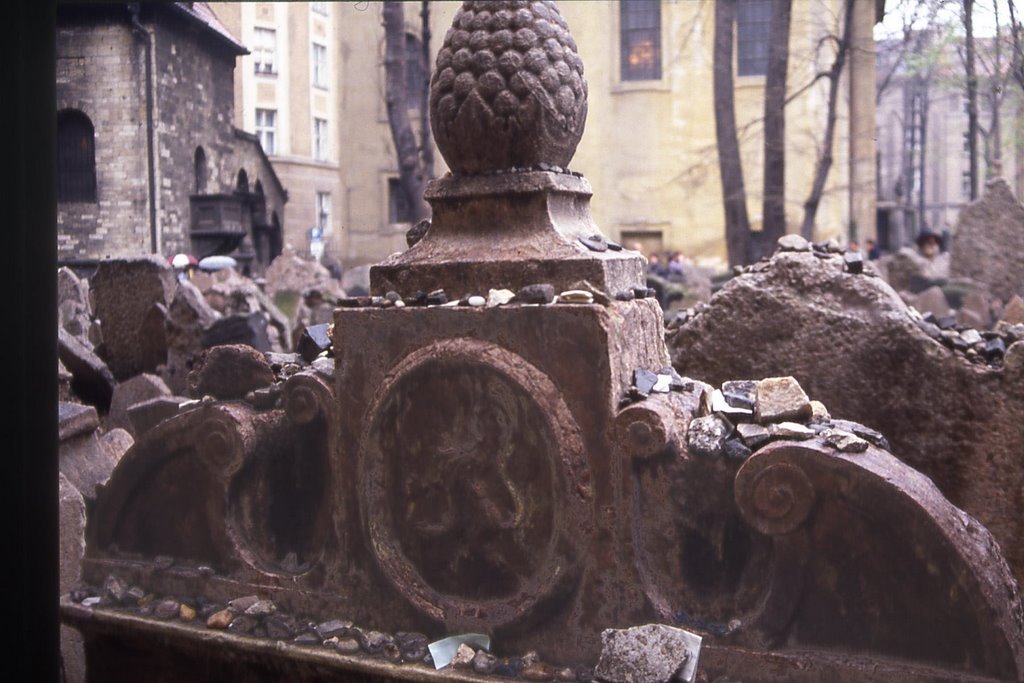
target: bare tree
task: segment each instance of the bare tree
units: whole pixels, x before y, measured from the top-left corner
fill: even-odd
[[[424,175],[429,179],[434,177],[434,152],[429,133],[429,103],[431,48],[430,11],[429,0],[421,0],[421,39],[423,75],[419,109],[420,115],[420,139],[421,157]]]
[[[963,18],[965,30],[964,58],[965,64],[966,86],[968,102],[968,143],[969,165],[970,199],[975,200],[978,195],[978,171],[977,154],[978,120],[977,83],[975,63],[975,51],[973,23],[974,0],[963,0]]]
[[[843,71],[849,50],[853,17],[853,4],[855,0],[846,0],[845,5],[843,23],[840,37],[830,36],[835,42],[835,55],[831,68],[822,75],[829,80],[825,130],[815,169],[811,190],[804,204],[804,215],[801,227],[801,234],[808,239],[812,238],[816,214],[822,198],[827,177],[833,162],[833,146],[837,117],[840,77]]]
[[[786,232],[785,209],[785,109],[792,0],[773,0],[765,90],[764,123],[763,229],[761,244],[762,248],[769,248]]]
[[[1024,30],[1020,21],[1017,17],[1016,9],[1014,0],[1007,0],[1010,19],[1011,45],[1011,51],[1010,72],[1021,89],[1024,89],[1024,34]]]
[[[733,30],[736,13],[736,0],[719,0],[715,6],[715,13],[713,57],[713,92],[717,147],[724,208],[727,253],[730,266],[742,265],[748,260],[750,242],[750,226],[746,206],[746,195],[736,127],[733,74]]]
[[[400,186],[410,208],[412,221],[416,222],[429,216],[429,208],[423,198],[427,177],[420,150],[429,145],[429,128],[423,127],[420,132],[421,138],[427,144],[419,145],[410,121],[407,94],[406,34],[404,20],[403,3],[399,0],[385,0],[382,11],[385,34],[385,99],[389,125],[398,161]],[[426,110],[425,103],[421,103],[421,112]]]

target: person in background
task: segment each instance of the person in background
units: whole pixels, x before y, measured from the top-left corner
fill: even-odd
[[[676,282],[680,282],[684,279],[685,271],[685,259],[681,252],[676,251],[672,254],[667,267],[668,271],[667,275],[668,279]]]
[[[661,277],[666,277],[668,273],[667,267],[663,264],[662,265],[660,257],[657,253],[653,253],[648,256],[648,272]]]
[[[847,248],[850,251],[860,252],[860,248],[859,243],[855,240],[849,240]]]
[[[867,239],[866,242],[867,252],[867,256],[869,260],[877,260],[881,255],[881,251],[874,239]]]

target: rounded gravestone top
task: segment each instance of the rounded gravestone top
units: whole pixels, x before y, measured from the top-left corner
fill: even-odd
[[[456,14],[438,55],[430,89],[430,121],[439,150],[454,173],[470,173],[532,166],[542,163],[565,167],[573,155],[583,132],[587,109],[587,86],[575,41],[554,2],[547,0],[467,0]]]

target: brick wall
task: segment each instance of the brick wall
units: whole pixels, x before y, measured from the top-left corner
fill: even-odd
[[[196,148],[202,146],[207,159],[208,173],[206,192],[211,194],[233,191],[238,170],[232,162],[235,145],[233,126],[234,113],[233,74],[235,58],[232,53],[210,44],[209,39],[182,19],[160,13],[153,25],[155,49],[158,133],[158,212],[162,235],[162,252],[167,255],[189,250],[189,195],[195,192],[194,160]]]
[[[90,118],[95,132],[97,201],[58,204],[58,259],[85,260],[136,255],[152,251],[147,155],[146,40],[132,29],[130,15],[125,5],[64,6],[58,11],[57,60],[57,109],[77,109]],[[154,95],[156,214],[161,255],[190,252],[190,196],[196,192],[195,153],[202,146],[207,167],[205,194],[232,193],[240,170],[245,170],[251,190],[259,179],[267,197],[267,216],[276,211],[282,224],[285,196],[272,176],[273,171],[250,137],[236,135],[234,127],[234,80],[235,52],[205,30],[166,7],[143,4],[140,19],[151,37]]]
[[[82,259],[129,255],[148,251],[150,246],[145,148],[146,126],[144,84],[144,45],[132,36],[125,11],[124,18],[119,24],[116,16],[105,15],[102,21],[79,22],[59,28],[57,35],[56,109],[76,109],[87,115],[94,126],[95,140],[97,202],[85,203],[59,203],[58,208],[58,259]]]

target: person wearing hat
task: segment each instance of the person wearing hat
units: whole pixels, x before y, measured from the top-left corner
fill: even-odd
[[[950,268],[949,253],[942,251],[942,237],[924,224],[916,239],[916,243],[920,254],[924,257],[926,264],[922,271],[922,275],[930,279],[948,279]]]

